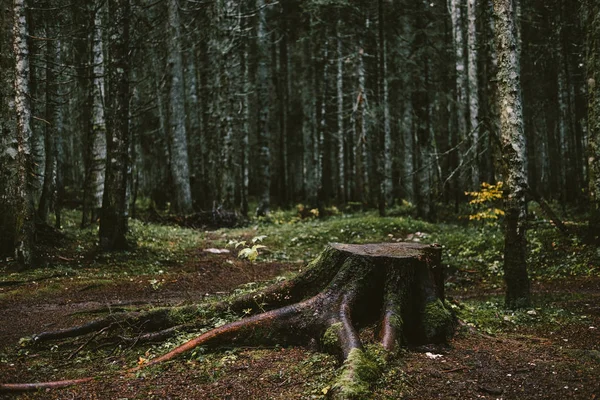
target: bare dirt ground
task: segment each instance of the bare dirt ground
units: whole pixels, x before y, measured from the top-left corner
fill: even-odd
[[[120,376],[115,372],[130,367],[138,357],[165,350],[160,348],[100,349],[82,339],[75,343],[51,345],[25,350],[19,348],[19,338],[42,331],[67,327],[93,319],[96,312],[126,308],[143,308],[199,302],[208,296],[230,291],[241,284],[269,279],[299,266],[289,264],[241,262],[232,256],[198,253],[193,262],[170,269],[156,289],[147,283],[154,277],[139,275],[130,278],[112,279],[110,283],[97,284],[58,277],[37,282],[26,282],[0,288],[0,352],[0,382],[26,382],[83,377],[111,370],[113,374],[79,386],[56,390],[3,396],[22,399],[299,399],[326,398],[338,367],[336,358],[302,348],[228,349],[212,354],[198,354],[152,368],[135,376]],[[396,359],[388,364],[373,389],[374,399],[600,399],[600,278],[562,280],[533,286],[536,296],[577,317],[570,324],[540,325],[515,325],[513,330],[490,334],[463,325],[448,346],[428,346],[403,350]],[[448,293],[455,302],[489,296],[489,291],[475,288],[466,292]],[[73,354],[82,344],[83,350]]]

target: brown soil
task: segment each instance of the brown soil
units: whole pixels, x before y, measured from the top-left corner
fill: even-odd
[[[582,323],[557,326],[553,329],[515,326],[513,333],[490,336],[463,327],[449,345],[406,349],[389,366],[373,389],[373,398],[380,399],[600,399],[600,278],[583,280],[568,280],[535,285],[535,293],[546,296],[552,293],[554,305],[579,315],[587,315]],[[198,252],[192,263],[172,268],[160,276],[166,280],[155,290],[147,283],[157,275],[126,277],[102,285],[61,278],[0,288],[0,293],[16,292],[0,301],[0,382],[21,382],[82,377],[103,371],[110,365],[114,372],[131,366],[132,360],[116,352],[105,357],[86,361],[83,373],[76,357],[67,359],[72,350],[86,341],[81,340],[69,349],[59,346],[56,352],[39,355],[36,349],[18,354],[18,339],[41,331],[66,327],[92,319],[94,310],[171,305],[198,302],[207,296],[229,291],[241,284],[269,279],[299,266],[287,264],[241,262],[230,255],[216,255]],[[50,391],[21,394],[16,398],[27,399],[298,399],[322,398],[335,376],[336,361],[334,357],[299,348],[273,348],[269,349],[237,349],[197,358],[183,358],[149,370],[137,376],[103,378],[75,387]],[[489,294],[476,289],[467,293],[468,297],[484,296]],[[448,293],[449,297],[461,300],[457,293]],[[581,293],[580,297],[559,295]],[[39,358],[49,361],[40,365]]]

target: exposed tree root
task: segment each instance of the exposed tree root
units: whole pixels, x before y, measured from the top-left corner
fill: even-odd
[[[86,378],[48,382],[30,383],[2,384],[0,384],[0,392],[17,392],[32,391],[44,389],[53,389],[62,388],[75,385],[89,382],[95,379],[91,377]]]
[[[209,306],[212,312],[249,312],[254,315],[210,330],[163,355],[127,371],[131,373],[147,367],[168,361],[199,346],[211,349],[226,345],[241,346],[306,344],[316,341],[326,350],[339,354],[343,364],[340,377],[333,387],[335,395],[340,398],[359,398],[367,393],[370,384],[378,375],[379,367],[363,347],[358,331],[362,327],[378,324],[380,348],[385,354],[392,355],[398,344],[405,342],[421,343],[446,341],[453,332],[455,320],[443,303],[443,275],[440,263],[441,249],[436,246],[412,244],[345,245],[332,244],[296,278],[270,287],[257,293],[242,296],[227,302],[220,302]],[[172,311],[164,309],[146,313],[116,315],[74,328],[53,332],[47,332],[34,336],[34,341],[66,338],[112,328],[118,325],[151,325],[155,330],[126,340],[133,343],[165,339],[182,330],[197,328],[199,323],[181,324],[181,314],[175,319]],[[25,384],[0,385],[0,390],[9,391],[59,387],[90,381],[91,377],[80,380]],[[197,312],[199,308],[187,307],[182,314]]]

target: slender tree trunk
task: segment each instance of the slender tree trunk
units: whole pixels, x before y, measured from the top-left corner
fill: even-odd
[[[321,93],[320,116],[317,145],[316,152],[317,160],[316,165],[318,176],[318,202],[319,211],[321,212],[329,190],[327,180],[331,178],[330,164],[327,159],[328,155],[328,146],[326,145],[329,140],[327,133],[327,106],[329,79],[329,41],[325,40],[323,52],[323,73],[321,81],[320,79]]]
[[[106,161],[106,139],[105,102],[105,93],[103,43],[102,9],[98,9],[94,19],[94,28],[92,42],[92,74],[91,101],[92,105],[91,118],[91,129],[89,133],[89,143],[88,168],[84,192],[82,226],[86,226],[97,219],[102,206],[102,200],[104,189],[104,185]]]
[[[588,160],[589,182],[590,206],[590,214],[588,236],[589,241],[593,243],[600,243],[600,4],[594,0],[587,0],[587,7],[588,21],[586,66],[587,72],[588,114]]]
[[[195,37],[191,37],[188,41],[184,41],[187,45],[187,56],[185,59],[184,79],[185,77],[185,100],[186,130],[188,137],[189,150],[190,183],[193,203],[201,204],[199,197],[202,192],[201,188],[204,180],[204,175],[202,170],[202,166],[204,162],[202,155],[202,146],[203,148],[200,108],[199,104],[198,85],[196,62],[196,46],[194,42]]]
[[[54,202],[55,224],[55,229],[62,229],[62,210],[65,191],[64,176],[64,141],[63,137],[65,129],[64,128],[64,119],[62,110],[59,110],[56,115],[56,122],[57,130],[60,134],[56,136],[54,145],[56,170],[55,177],[55,197]]]
[[[467,58],[468,64],[468,88],[469,110],[469,132],[471,136],[471,143],[473,154],[473,160],[471,163],[471,187],[476,190],[480,187],[480,151],[481,147],[479,141],[479,104],[478,63],[478,51],[477,28],[478,0],[467,0],[468,32],[467,38],[468,48]]]
[[[60,42],[58,38],[58,28],[53,21],[48,21],[46,31],[50,40],[46,43],[46,88],[45,92],[46,98],[45,120],[46,120],[44,137],[45,159],[44,176],[42,190],[38,206],[38,217],[40,221],[46,223],[55,193],[55,185],[56,163],[55,155],[56,141],[57,137],[60,133],[57,128],[58,98],[58,78],[57,67],[60,61]]]
[[[185,94],[183,76],[183,66],[181,44],[181,27],[177,0],[167,0],[168,17],[167,26],[170,41],[167,46],[168,56],[167,67],[170,81],[169,92],[169,139],[171,158],[171,172],[174,190],[174,208],[177,213],[188,214],[193,213],[191,193],[187,136],[185,124],[186,119],[184,98]]]
[[[5,257],[14,256],[15,215],[12,209],[12,189],[16,186],[13,171],[16,152],[12,145],[14,138],[14,120],[15,116],[14,107],[14,64],[12,46],[12,28],[14,24],[13,17],[10,11],[11,4],[2,3],[0,7],[0,179],[3,183],[0,187],[0,256]]]
[[[402,114],[399,122],[402,139],[402,170],[400,183],[402,187],[402,193],[404,198],[410,202],[414,202],[414,165],[413,160],[414,148],[413,125],[413,106],[411,96],[402,96]],[[403,36],[407,38],[407,42],[403,43],[399,50],[402,61],[403,72],[401,76],[402,87],[410,94],[414,89],[414,85],[412,81],[412,65],[408,62],[411,52],[411,47],[406,43],[412,43],[414,39],[413,20],[407,16],[403,16],[402,21],[402,28]]]
[[[171,183],[169,178],[171,167],[171,156],[167,128],[167,108],[163,91],[163,80],[159,72],[153,69],[151,75],[153,81],[154,97],[156,100],[156,106],[158,117],[158,125],[157,130],[159,134],[160,140],[157,140],[156,147],[158,147],[155,154],[162,162],[159,166],[155,166],[151,171],[151,182],[153,182],[152,195],[153,201],[157,207],[163,209],[166,205],[166,197],[164,193],[164,187],[170,188]],[[160,65],[160,59],[155,48],[150,47],[150,55],[153,65]]]
[[[270,207],[270,197],[271,179],[270,162],[271,158],[269,144],[270,135],[269,130],[269,69],[268,67],[270,60],[269,56],[270,36],[267,25],[267,8],[265,0],[257,0],[258,16],[257,39],[257,58],[258,56],[256,84],[258,118],[257,119],[258,171],[258,193],[259,199],[257,211],[258,216],[266,215],[269,211]]]
[[[336,85],[337,93],[337,137],[338,185],[337,196],[339,204],[344,204],[347,199],[346,187],[347,189],[345,163],[345,141],[344,118],[344,103],[343,72],[344,74],[343,64],[344,56],[342,47],[341,28],[341,20],[339,16],[336,26],[337,62],[336,64],[337,68]]]
[[[497,76],[500,111],[502,158],[506,167],[505,222],[504,275],[507,287],[506,292],[506,305],[510,308],[528,307],[531,303],[529,278],[527,273],[526,254],[526,218],[527,214],[526,205],[527,178],[525,153],[526,149],[523,119],[523,111],[521,94],[519,37],[517,33],[516,0],[494,0],[494,5],[497,23],[496,28],[496,41],[498,60],[498,71]]]
[[[278,180],[279,204],[284,206],[288,204],[290,196],[293,191],[290,186],[289,171],[288,141],[289,133],[289,105],[290,99],[289,86],[288,51],[288,30],[287,26],[281,26],[281,35],[277,43],[274,44],[274,53],[277,57],[276,68],[276,77],[278,102],[279,132],[278,171],[279,169]],[[285,9],[281,12],[286,13]],[[284,23],[287,19],[283,19]]]
[[[353,111],[356,115],[356,124],[355,155],[356,174],[355,179],[357,200],[364,205],[368,204],[370,199],[369,190],[368,157],[368,153],[367,144],[371,137],[368,137],[367,116],[366,72],[365,69],[363,44],[361,39],[359,45],[357,55],[358,93],[355,108]]]
[[[380,214],[385,214],[385,205],[389,206],[393,205],[392,157],[392,146],[391,123],[389,96],[389,84],[388,69],[387,42],[385,34],[385,16],[383,0],[379,0],[379,33],[380,61],[381,99],[383,111],[383,144],[382,159],[380,162],[380,193],[379,206]]]
[[[249,144],[250,122],[250,98],[249,93],[251,89],[250,72],[250,64],[247,39],[244,37],[241,51],[242,55],[243,72],[243,84],[242,88],[243,92],[242,98],[243,116],[241,135],[241,142],[240,157],[239,161],[241,166],[240,171],[241,175],[240,202],[241,200],[240,209],[242,215],[247,216],[249,209],[248,201],[249,189],[249,155],[250,151]]]
[[[426,45],[425,26],[426,22],[424,16],[418,16],[416,22],[416,32],[413,44],[418,66],[413,71],[414,88],[412,94],[412,108],[414,113],[413,124],[413,162],[415,170],[414,179],[416,209],[418,218],[429,220],[432,216],[431,171],[431,153],[430,116],[429,107],[430,101],[428,88],[430,63]]]
[[[15,92],[16,130],[17,151],[16,156],[16,165],[15,206],[14,210],[16,219],[14,249],[15,260],[23,267],[30,267],[33,260],[35,227],[34,220],[34,211],[31,176],[31,141],[32,135],[29,84],[30,77],[29,60],[29,50],[27,41],[28,33],[26,18],[26,0],[14,0],[13,50],[15,57],[15,78],[14,82]]]
[[[451,10],[452,29],[454,41],[455,58],[456,88],[456,101],[455,105],[456,115],[456,129],[457,143],[463,143],[459,146],[458,157],[458,166],[462,169],[464,164],[468,161],[468,136],[469,132],[468,111],[468,92],[469,86],[467,66],[467,59],[465,53],[464,26],[464,0],[450,0]],[[456,173],[457,179],[457,185],[459,188],[466,189],[467,185],[463,170]]]
[[[568,144],[568,140],[570,133],[568,120],[569,116],[568,97],[568,87],[566,71],[567,65],[563,43],[563,28],[561,25],[562,19],[558,16],[558,30],[556,39],[557,67],[557,104],[558,110],[557,114],[559,150],[561,157],[555,160],[559,173],[560,201],[565,205],[569,199],[568,186],[568,180],[573,178],[567,178],[570,160],[570,153]]]
[[[108,0],[109,15],[108,76],[107,139],[107,156],[105,182],[99,233],[100,241],[100,247],[105,250],[113,250],[124,249],[128,247],[126,236],[128,227],[127,182],[129,146],[130,139],[129,128],[129,75],[130,71],[129,42],[130,7],[129,0]]]

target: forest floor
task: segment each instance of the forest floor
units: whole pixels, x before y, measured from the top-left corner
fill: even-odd
[[[401,212],[382,219],[370,213],[334,216],[324,220],[315,219],[301,220],[292,213],[274,213],[267,219],[254,221],[248,227],[208,232],[132,221],[131,230],[137,244],[129,252],[100,254],[94,250],[96,227],[79,231],[75,211],[67,216],[64,229],[66,236],[45,249],[44,264],[35,270],[19,273],[10,272],[10,262],[0,262],[0,383],[44,381],[96,376],[97,380],[74,387],[12,395],[23,399],[326,399],[338,372],[339,361],[333,356],[310,349],[293,347],[251,348],[229,348],[214,352],[197,350],[175,360],[125,376],[118,373],[163,353],[195,335],[191,332],[163,342],[133,347],[103,340],[102,334],[48,343],[35,347],[22,346],[21,338],[44,331],[68,327],[123,310],[142,310],[165,306],[200,303],[253,290],[294,275],[329,242],[424,241],[444,244],[444,264],[448,264],[447,298],[462,322],[450,344],[405,348],[382,368],[382,374],[372,389],[372,399],[600,399],[600,272],[596,250],[575,240],[561,237],[550,225],[540,220],[530,234],[530,263],[535,307],[513,313],[502,308],[502,285],[500,274],[502,237],[499,228],[491,225],[471,226],[465,223],[430,224],[412,219]],[[237,258],[234,244],[245,240],[250,248],[255,237],[265,245],[255,263]],[[214,327],[230,320],[231,315],[209,321]],[[361,334],[367,337],[373,333],[367,329]]]

